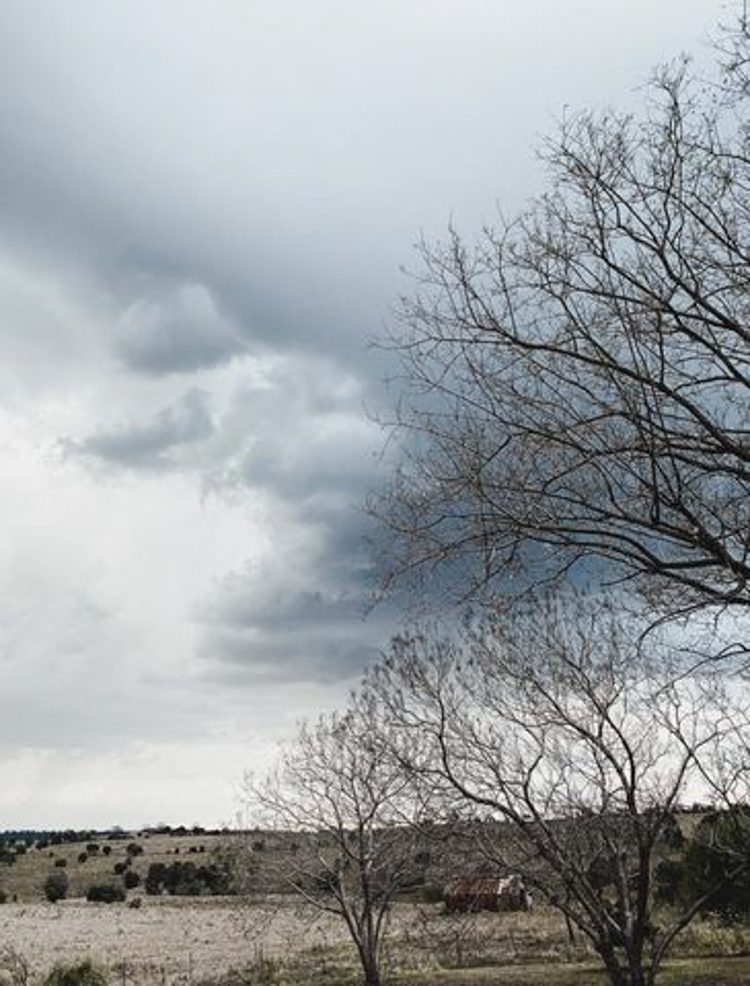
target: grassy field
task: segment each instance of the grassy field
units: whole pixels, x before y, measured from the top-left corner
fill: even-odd
[[[502,969],[484,968],[459,972],[447,970],[428,974],[404,975],[394,978],[392,986],[502,986],[606,986],[606,979],[593,963],[571,963],[556,966],[532,964]],[[665,965],[660,981],[661,986],[743,986],[750,986],[750,958],[743,957],[721,959],[677,960]]]
[[[142,908],[133,909],[124,904],[89,904],[78,899],[59,903],[7,904],[0,908],[0,945],[11,944],[26,956],[36,974],[56,964],[93,956],[114,972],[115,982],[143,986],[211,983],[224,986],[351,986],[358,982],[357,965],[342,925],[331,917],[322,918],[286,898],[258,898],[247,903],[235,899],[144,897]],[[541,910],[526,914],[482,914],[473,928],[455,923],[439,906],[398,905],[395,909],[386,964],[392,986],[603,986],[594,959],[581,943],[568,943],[563,926],[554,913]],[[665,970],[663,986],[750,986],[750,927],[728,929],[702,922],[685,939],[680,953]]]
[[[157,834],[137,835],[124,839],[110,841],[103,837],[91,839],[100,846],[98,853],[89,856],[82,864],[78,858],[85,852],[88,841],[67,843],[42,849],[31,848],[11,865],[0,865],[0,888],[12,902],[14,898],[21,903],[34,903],[44,899],[43,886],[46,877],[57,869],[64,869],[69,879],[69,898],[83,897],[91,884],[122,883],[121,878],[115,872],[115,866],[127,861],[127,846],[132,842],[141,847],[143,853],[132,860],[131,869],[143,878],[152,862],[171,863],[180,860],[202,863],[209,862],[214,851],[227,841],[226,837],[214,835],[200,835],[174,836]],[[55,865],[64,860],[64,867]],[[131,893],[140,894],[142,889]]]
[[[91,884],[122,883],[114,868],[126,861],[128,843],[135,842],[143,849],[130,865],[143,878],[152,863],[194,862],[208,864],[227,841],[227,836],[149,834],[109,842],[100,837],[98,852],[78,861],[87,844],[80,842],[29,851],[10,866],[0,866],[0,887],[10,898],[0,909],[0,946],[11,945],[25,955],[36,974],[55,964],[92,956],[103,962],[125,986],[174,986],[191,983],[230,986],[352,986],[358,982],[357,964],[343,926],[330,916],[323,918],[287,897],[261,893],[247,899],[203,897],[150,897],[139,887],[128,892],[143,899],[137,910],[125,904],[91,904],[82,899]],[[394,908],[387,957],[388,981],[395,986],[596,986],[604,984],[594,957],[581,940],[570,941],[563,922],[555,912],[539,908],[529,913],[484,914],[472,917],[446,915],[440,905],[420,905],[404,902]],[[717,921],[699,921],[681,937],[676,954],[660,979],[664,986],[750,986],[750,926],[723,926]],[[55,904],[45,903],[41,889],[48,874],[62,868],[69,875],[71,899]],[[262,855],[274,853],[272,840],[266,840]]]

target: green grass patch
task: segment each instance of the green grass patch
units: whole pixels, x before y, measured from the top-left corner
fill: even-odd
[[[595,963],[572,963],[568,964],[528,964],[502,968],[482,968],[470,970],[432,970],[422,973],[405,973],[391,977],[392,986],[475,986],[606,986],[607,979]],[[706,958],[675,960],[664,964],[658,981],[660,986],[750,986],[750,957]]]

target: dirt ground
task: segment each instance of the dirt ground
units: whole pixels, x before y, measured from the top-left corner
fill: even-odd
[[[177,982],[209,977],[256,961],[261,954],[270,957],[343,942],[340,924],[288,906],[278,907],[274,904],[241,905],[226,899],[192,899],[183,901],[167,898],[144,898],[139,910],[120,904],[104,905],[75,900],[52,904],[7,904],[0,907],[0,946],[11,946],[25,956],[35,972],[49,969],[56,961],[67,961],[93,955],[111,967],[126,963],[126,978],[138,981]]]
[[[35,973],[48,971],[56,962],[95,957],[116,972],[112,986],[196,986],[202,981],[215,980],[232,969],[260,968],[263,960],[281,960],[286,969],[315,971],[315,983],[339,982],[336,970],[357,965],[342,922],[296,903],[292,898],[267,896],[244,902],[234,898],[143,897],[140,909],[123,904],[93,904],[77,899],[55,903],[10,903],[0,906],[0,947],[11,946],[25,957]],[[389,941],[393,970],[421,970],[421,983],[468,983],[469,972],[449,972],[445,969],[485,970],[500,982],[507,981],[498,975],[512,975],[528,962],[543,963],[547,972],[543,981],[567,986],[566,970],[593,958],[581,942],[570,944],[560,917],[550,910],[470,916],[445,914],[439,905],[425,907],[399,903],[392,914]],[[750,925],[725,928],[713,922],[700,922],[682,936],[683,955],[695,957],[697,970],[710,972],[720,956],[746,956],[732,961],[732,979],[665,978],[670,985],[691,982],[745,982],[750,960]]]

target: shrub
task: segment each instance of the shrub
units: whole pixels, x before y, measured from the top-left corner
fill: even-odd
[[[170,865],[155,863],[150,866],[145,879],[145,891],[151,895],[157,895],[165,891],[171,895],[184,896],[196,896],[204,894],[223,894],[229,892],[229,879],[227,874],[215,865],[199,866],[192,862],[176,862]]]
[[[94,842],[86,844],[86,852],[90,855],[94,855],[98,854],[100,847],[98,843],[92,843]]]
[[[167,867],[162,863],[155,863],[150,866],[146,876],[144,885],[147,894],[152,895],[158,895],[162,893]]]
[[[86,900],[90,902],[107,903],[123,902],[126,897],[125,890],[121,887],[113,885],[93,885],[87,891],[86,896]]]
[[[113,870],[116,875],[123,875],[128,869],[130,865],[130,860],[115,863]]]
[[[137,843],[131,841],[126,848],[127,855],[130,857],[134,857],[143,854],[143,847]]]
[[[67,858],[59,858],[55,860],[54,865],[56,867],[63,868],[67,866]]]
[[[31,979],[29,966],[26,958],[9,945],[0,949],[0,973],[1,981],[9,986],[27,986]]]
[[[82,865],[86,862],[89,857],[87,852],[81,852],[77,858],[78,863]]]
[[[105,845],[102,847],[102,851],[105,856],[109,856],[110,855],[112,851],[112,847],[109,845]]]
[[[88,958],[83,960],[68,964],[57,963],[51,971],[42,981],[42,986],[106,986],[108,980],[106,971]]]
[[[133,889],[139,886],[141,882],[140,876],[135,871],[127,871],[123,877],[124,886],[128,889]]]
[[[54,871],[47,876],[43,886],[43,891],[47,900],[53,903],[66,897],[68,889],[68,879],[67,874],[61,871]]]
[[[8,898],[7,892],[3,890],[0,890],[0,905],[6,903]]]

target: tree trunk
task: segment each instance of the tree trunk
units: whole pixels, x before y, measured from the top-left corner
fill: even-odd
[[[597,949],[605,966],[608,978],[611,986],[632,986],[625,969],[623,970],[615,953],[607,948],[602,949]]]
[[[381,979],[378,959],[376,953],[360,945],[359,951],[364,977],[365,986],[381,986]]]
[[[365,981],[365,986],[381,986],[380,972],[376,961],[368,961],[366,965],[363,962]]]

